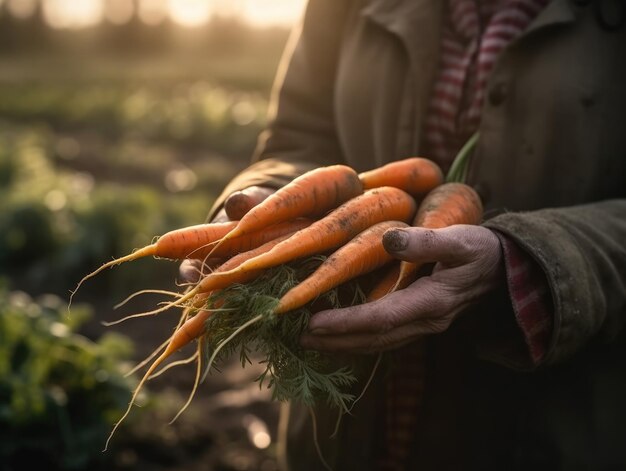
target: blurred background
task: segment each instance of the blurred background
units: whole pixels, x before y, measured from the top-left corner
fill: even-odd
[[[101,450],[113,424],[123,413],[140,373],[125,374],[168,338],[178,319],[170,312],[103,328],[102,322],[154,307],[164,296],[145,294],[117,310],[113,307],[132,292],[144,289],[177,290],[177,262],[151,259],[118,266],[87,281],[76,294],[70,315],[67,310],[69,294],[80,278],[105,262],[149,243],[153,237],[175,228],[200,222],[227,181],[246,165],[265,117],[271,84],[290,29],[302,12],[305,0],[0,0],[0,470],[20,470],[43,464],[47,469],[194,470],[275,470],[277,404],[253,381],[260,370],[255,364],[242,368],[237,359],[202,384],[187,411],[173,425],[168,423],[187,399],[196,372],[194,363],[180,365],[149,382],[136,407],[114,437],[106,453]],[[180,352],[178,359],[187,358],[194,351]]]

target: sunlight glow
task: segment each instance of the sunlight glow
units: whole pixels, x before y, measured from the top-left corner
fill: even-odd
[[[44,17],[51,26],[57,28],[80,28],[94,25],[100,22],[103,12],[103,4],[102,0],[81,0],[79,3],[74,0],[44,0],[42,4]]]
[[[57,28],[77,28],[93,26],[104,20],[117,24],[127,23],[135,12],[141,21],[148,25],[158,25],[168,18],[182,27],[196,28],[207,24],[213,15],[237,17],[254,26],[261,27],[281,26],[288,27],[301,17],[307,0],[138,0],[134,2],[130,0],[41,0],[43,15],[50,26]],[[28,18],[34,14],[38,0],[0,0],[0,4],[5,3],[7,11],[16,18]]]
[[[182,26],[189,27],[196,27],[206,24],[211,15],[211,5],[205,0],[168,0],[168,6],[169,14],[173,21]]]
[[[262,27],[278,25],[283,26],[288,26],[294,23],[302,14],[305,4],[305,0],[244,0],[240,14],[244,19],[253,25]]]

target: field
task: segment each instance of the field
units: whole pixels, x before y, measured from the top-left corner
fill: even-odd
[[[140,319],[105,328],[100,324],[154,305],[163,298],[146,294],[118,311],[112,308],[130,293],[147,288],[176,289],[177,263],[152,259],[114,268],[87,282],[75,297],[77,317],[70,320],[65,309],[69,293],[83,275],[110,259],[133,250],[170,229],[203,221],[212,203],[227,181],[247,164],[259,131],[263,127],[271,84],[286,37],[286,31],[272,31],[256,38],[228,43],[230,47],[191,47],[156,53],[93,53],[86,47],[59,53],[0,54],[0,268],[5,310],[36,313],[30,317],[53,316],[52,326],[75,323],[75,336],[95,345],[108,335],[117,335],[120,359],[109,368],[123,373],[155,349],[168,335],[177,320],[164,314],[151,320],[149,332]],[[167,425],[190,391],[195,369],[191,364],[178,367],[149,383],[146,394],[106,453],[85,451],[101,445],[102,425],[89,446],[78,453],[73,438],[89,432],[67,418],[72,433],[64,435],[62,459],[46,455],[55,437],[45,436],[37,444],[21,442],[15,437],[28,429],[11,404],[16,382],[0,384],[0,423],[3,430],[0,460],[10,469],[23,469],[24,463],[46,465],[47,469],[234,470],[276,470],[274,455],[275,424],[278,407],[252,380],[259,371],[253,366],[242,370],[238,365],[208,379],[185,414],[173,425]],[[5,374],[37,375],[12,359],[16,352],[7,348],[0,352],[0,366]],[[106,420],[120,416],[136,377],[125,378],[126,385]],[[49,384],[28,381],[30,395],[50,399]],[[4,340],[17,331],[17,321],[0,332]],[[19,345],[37,345],[34,332],[32,342],[18,341]],[[25,411],[34,404],[26,400]]]

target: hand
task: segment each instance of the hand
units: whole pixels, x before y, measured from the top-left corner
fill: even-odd
[[[413,227],[405,229],[391,229],[383,235],[385,249],[399,259],[419,263],[436,263],[431,274],[420,278],[407,287],[376,301],[346,308],[321,311],[312,316],[307,333],[302,336],[301,343],[306,348],[324,351],[354,353],[370,353],[399,347],[427,334],[440,333],[446,330],[462,311],[491,292],[504,281],[504,273],[502,251],[498,237],[490,230],[481,226],[458,225],[434,230]]]
[[[253,207],[257,205],[275,191],[273,188],[258,186],[253,186],[231,193],[225,201],[223,208],[218,211],[211,222],[223,222],[231,220],[238,220]],[[180,263],[179,272],[179,276],[183,282],[196,283],[203,272],[202,267],[203,261],[195,259],[187,259]]]

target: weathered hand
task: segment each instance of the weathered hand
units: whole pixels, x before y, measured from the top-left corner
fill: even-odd
[[[481,226],[458,225],[434,230],[418,228],[396,229],[387,231],[383,237],[384,248],[399,259],[420,263],[436,263],[431,274],[420,278],[406,288],[373,302],[341,309],[335,309],[318,312],[311,318],[308,331],[301,340],[303,346],[310,349],[354,353],[370,353],[399,347],[421,336],[445,331],[462,311],[496,288],[504,279],[502,252],[498,237],[490,230]]]
[[[211,222],[220,222],[239,219],[253,207],[257,205],[276,190],[268,187],[258,186],[252,186],[233,193],[224,201],[224,206],[216,215]],[[202,261],[194,259],[187,259],[180,263],[179,272],[179,276],[182,281],[191,283],[196,282],[202,273]]]

